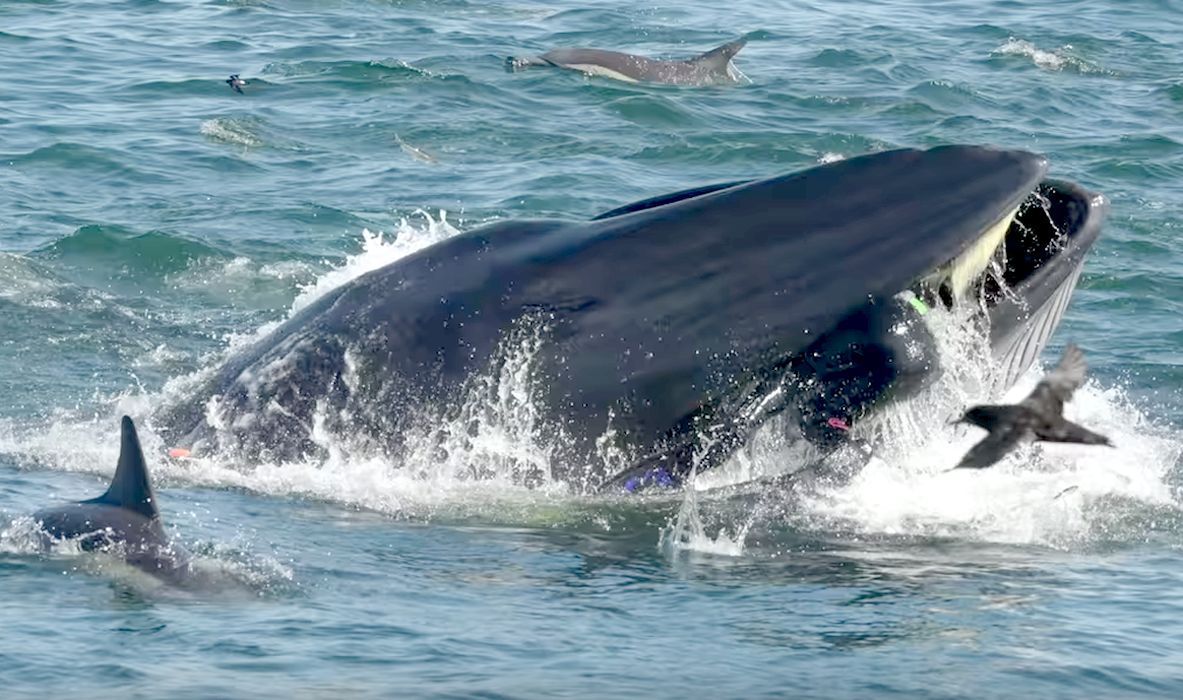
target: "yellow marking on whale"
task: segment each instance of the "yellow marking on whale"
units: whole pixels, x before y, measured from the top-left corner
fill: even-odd
[[[1018,212],[1018,206],[987,230],[969,247],[950,262],[938,268],[927,278],[935,290],[943,281],[948,280],[955,299],[962,299],[970,286],[985,270],[996,251],[1004,240],[1007,232]]]

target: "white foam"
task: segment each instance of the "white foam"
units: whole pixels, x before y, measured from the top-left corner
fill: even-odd
[[[992,55],[1002,55],[1021,56],[1030,58],[1036,66],[1049,70],[1058,71],[1068,68],[1084,73],[1092,73],[1103,72],[1103,70],[1072,54],[1075,48],[1071,45],[1066,45],[1050,51],[1038,48],[1031,42],[1013,37],[1009,37],[1001,46],[993,50]]]
[[[15,304],[33,308],[55,309],[63,307],[61,301],[57,298],[65,285],[54,278],[45,270],[41,269],[26,257],[12,253],[0,252],[0,298]]]
[[[164,483],[240,488],[278,497],[302,496],[353,505],[386,513],[430,517],[442,511],[467,517],[475,510],[490,518],[508,512],[540,524],[567,517],[547,507],[571,491],[552,474],[566,439],[562,431],[544,421],[534,397],[538,385],[533,362],[546,332],[540,324],[523,323],[504,343],[498,359],[488,372],[474,377],[458,403],[421,416],[404,437],[408,447],[399,464],[348,435],[335,434],[325,426],[337,422],[349,425],[349,416],[329,415],[323,406],[314,413],[312,439],[325,451],[325,457],[291,462],[242,464],[217,450],[207,458],[172,460],[153,458],[153,475]],[[81,421],[61,417],[45,428],[21,429],[9,423],[0,423],[0,450],[56,469],[111,474],[119,450],[114,418],[104,417]],[[135,392],[120,399],[117,410],[134,416],[150,414],[157,397]],[[164,455],[167,447],[144,421],[138,430],[146,455]],[[219,414],[213,409],[207,417],[213,426],[219,425]]]
[[[1101,497],[1123,498],[1151,506],[1175,503],[1166,477],[1183,449],[1183,438],[1170,428],[1150,426],[1144,415],[1117,390],[1088,382],[1065,407],[1065,416],[1111,437],[1117,448],[1040,444],[1023,447],[988,470],[950,470],[985,433],[977,428],[947,424],[969,405],[991,401],[1016,402],[1028,394],[1044,373],[1034,367],[1003,396],[996,395],[997,379],[987,339],[960,315],[935,312],[926,317],[936,329],[944,375],[930,390],[883,413],[856,431],[876,446],[875,458],[846,485],[822,489],[802,505],[823,521],[841,520],[854,529],[870,533],[953,536],[999,542],[1061,545],[1088,538],[1098,516],[1090,507]]]
[[[415,210],[423,219],[423,226],[415,226],[405,218],[401,220],[397,230],[390,237],[380,231],[372,232],[364,228],[362,232],[362,251],[347,257],[345,264],[321,276],[313,283],[304,287],[293,303],[288,315],[293,315],[333,289],[372,270],[378,269],[428,246],[460,233],[447,220],[447,213],[443,210],[438,211],[438,218],[434,218],[425,210]]]
[[[823,490],[805,501],[805,507],[827,519],[838,519],[863,532],[964,537],[999,542],[1060,546],[1092,537],[1095,515],[1090,506],[1103,498],[1120,498],[1150,506],[1175,505],[1174,495],[1166,478],[1180,454],[1180,440],[1167,429],[1151,427],[1142,414],[1115,390],[1087,384],[1065,408],[1065,416],[1113,438],[1116,448],[1045,444],[1023,447],[990,469],[948,471],[984,433],[976,428],[955,429],[936,420],[929,422],[929,430],[916,444],[890,445],[847,485]],[[1037,377],[1030,375],[1006,396],[1006,401],[1020,400],[1032,387]]]
[[[166,367],[180,362],[188,358],[189,354],[181,350],[171,348],[162,343],[151,350],[140,355],[133,360],[133,365],[137,367]]]
[[[729,515],[730,528],[718,526],[716,537],[710,537],[701,518],[728,508],[689,494],[663,539],[663,547],[737,555],[756,517],[786,518],[794,527],[835,527],[864,534],[951,537],[982,541],[1062,547],[1106,537],[1126,538],[1130,533],[1111,532],[1128,506],[1181,508],[1169,476],[1183,452],[1183,435],[1177,429],[1154,424],[1119,389],[1088,382],[1065,407],[1065,417],[1111,437],[1116,447],[1045,444],[1024,446],[990,469],[949,471],[985,433],[977,428],[947,424],[970,404],[995,401],[1016,402],[1027,395],[1044,373],[1034,367],[1001,397],[992,390],[997,381],[986,338],[967,323],[965,313],[951,314],[936,310],[927,317],[936,332],[945,374],[935,385],[911,400],[892,407],[855,427],[855,436],[875,445],[874,458],[850,480],[839,485],[819,483],[787,512],[763,516],[749,512]],[[813,460],[778,438],[781,432],[773,421],[761,428],[750,443],[719,469],[699,475],[690,491],[712,489],[792,471]]]

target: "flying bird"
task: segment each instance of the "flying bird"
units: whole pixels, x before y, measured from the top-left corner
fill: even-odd
[[[1068,344],[1059,365],[1041,380],[1029,396],[1015,405],[981,405],[970,408],[957,422],[970,423],[989,431],[988,435],[970,449],[954,469],[966,468],[981,469],[991,466],[1022,442],[1038,440],[1042,441],[1113,446],[1108,438],[1067,420],[1062,416],[1064,403],[1070,400],[1075,390],[1083,384],[1087,368],[1083,353],[1074,344]]]
[[[245,94],[241,87],[248,85],[246,81],[240,78],[238,74],[232,74],[225,82],[237,92],[241,94]]]

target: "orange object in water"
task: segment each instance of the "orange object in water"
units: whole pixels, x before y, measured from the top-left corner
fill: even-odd
[[[167,453],[169,457],[176,458],[186,458],[191,456],[190,450],[185,448],[170,448]]]

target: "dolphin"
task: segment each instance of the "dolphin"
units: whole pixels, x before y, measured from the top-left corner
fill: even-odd
[[[731,60],[745,45],[748,39],[742,38],[727,43],[692,58],[681,60],[659,60],[631,54],[592,48],[554,49],[537,56],[506,58],[507,70],[515,71],[538,66],[549,66],[578,71],[590,75],[606,77],[627,82],[646,82],[685,86],[697,86],[735,83],[744,79]]]
[[[36,512],[33,517],[46,535],[58,540],[77,540],[85,551],[118,550],[129,564],[170,583],[183,578],[189,569],[189,555],[181,546],[170,541],[166,535],[135,427],[131,418],[123,416],[121,426],[121,449],[114,476],[106,492],[97,498],[48,508]]]
[[[628,204],[586,221],[536,220],[499,222],[459,234],[350,281],[321,297],[252,345],[231,354],[184,398],[159,408],[156,418],[167,440],[198,453],[218,451],[242,459],[293,460],[323,451],[315,436],[329,432],[398,461],[408,456],[424,426],[465,424],[458,441],[482,419],[464,407],[487,401],[488,378],[519,369],[512,358],[525,355],[532,414],[557,446],[549,474],[584,492],[680,485],[693,466],[705,470],[722,463],[774,416],[788,435],[820,459],[846,444],[852,427],[892,401],[909,398],[941,374],[935,334],[928,312],[935,307],[967,307],[991,327],[991,346],[1009,384],[1030,365],[1057,326],[1107,209],[1106,199],[1073,183],[1046,178],[1047,159],[1024,151],[959,145],[874,153],[766,179],[701,186]],[[519,476],[530,484],[534,467],[525,466]]]

